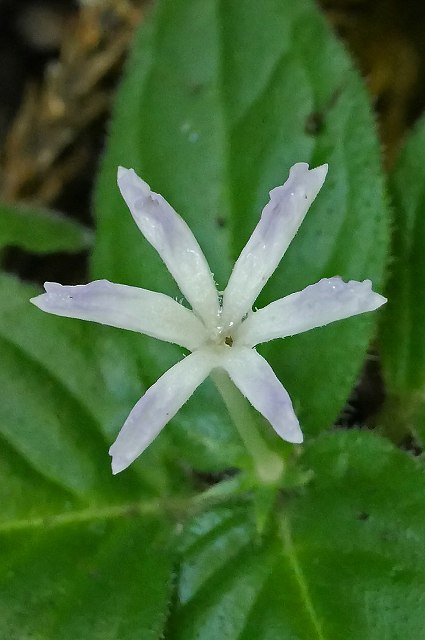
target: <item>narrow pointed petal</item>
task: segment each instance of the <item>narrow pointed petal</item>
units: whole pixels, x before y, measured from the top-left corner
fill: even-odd
[[[311,170],[307,163],[298,163],[291,168],[288,179],[283,186],[277,187],[270,192],[270,201],[263,210],[260,220],[236,262],[223,297],[223,324],[237,323],[250,309],[269,278],[275,270],[288,247],[298,230],[309,208],[323,184],[327,173],[327,164]]]
[[[168,370],[154,385],[150,387],[133,408],[109,452],[112,457],[112,472],[116,474],[128,467],[149,445],[157,436],[165,425],[169,422],[197,388],[209,374],[213,366],[213,361],[208,352],[200,350],[188,356]]]
[[[151,191],[149,185],[140,178],[132,169],[128,170],[120,167],[118,171],[118,185],[122,195],[127,204],[136,223],[147,240],[157,251],[178,285],[181,291],[197,314],[206,322],[210,322],[217,317],[218,309],[218,295],[212,275],[204,255],[200,247],[187,224],[165,200],[162,196]]]
[[[344,282],[339,276],[327,279],[322,279],[318,283],[308,286],[303,290],[276,301],[250,315],[246,321],[242,323],[237,332],[236,343],[251,346],[277,338],[282,338],[304,332],[314,328],[326,325],[332,322],[377,309],[386,302],[386,298],[372,290],[372,284],[370,280]]]
[[[221,364],[235,384],[256,410],[260,412],[270,423],[279,436],[285,440],[294,443],[300,443],[304,440],[299,424],[293,409],[291,400],[287,392],[278,379],[267,361],[254,350],[243,347],[231,347]]]
[[[45,293],[31,299],[32,303],[43,311],[56,315],[86,320],[142,333],[166,341],[176,343],[191,350],[203,343],[206,338],[206,331],[201,321],[189,310],[166,295],[134,287],[112,283],[106,280],[99,280],[86,285],[66,286],[57,283],[45,282]]]

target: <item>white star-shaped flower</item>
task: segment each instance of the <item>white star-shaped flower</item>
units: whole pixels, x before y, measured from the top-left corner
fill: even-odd
[[[187,224],[160,195],[151,191],[149,186],[131,170],[118,168],[118,185],[139,229],[159,254],[192,308],[190,310],[164,294],[102,280],[83,285],[63,286],[57,283],[45,283],[45,293],[31,300],[42,310],[53,314],[87,320],[134,331],[180,345],[192,352],[166,372],[142,397],[131,411],[110,451],[113,472],[118,473],[132,463],[154,439],[210,373],[217,368],[223,369],[256,410],[263,414],[281,438],[294,443],[302,442],[303,436],[288,394],[265,359],[254,350],[257,344],[293,335],[380,307],[387,299],[372,291],[370,280],[343,282],[339,276],[322,280],[254,312],[252,307],[260,292],[276,268],[323,184],[327,173],[327,164],[311,170],[305,162],[292,166],[287,183],[270,191],[270,200],[263,210],[260,220],[236,262],[223,296],[219,295],[205,257]]]

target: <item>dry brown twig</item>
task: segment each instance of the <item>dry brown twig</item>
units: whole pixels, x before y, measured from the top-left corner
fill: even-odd
[[[41,86],[29,86],[7,137],[2,156],[0,182],[0,196],[2,200],[12,201],[27,199],[45,204],[52,202],[64,186],[84,165],[88,154],[83,135],[87,128],[108,111],[110,105],[112,90],[106,81],[121,65],[136,25],[141,20],[142,10],[136,4],[127,0],[98,0],[83,3],[76,17],[66,27],[58,60],[48,66]]]
[[[85,166],[90,156],[90,142],[84,134],[94,122],[107,113],[110,105],[112,90],[105,81],[119,69],[135,27],[141,17],[143,0],[80,0],[80,12],[66,27],[58,60],[48,66],[41,86],[29,86],[6,141],[1,161],[0,188],[0,199],[11,201],[29,199],[45,204],[52,202],[62,190],[63,186]],[[411,46],[401,32],[394,33],[394,21],[389,19],[391,26],[391,47],[382,38],[388,39],[388,24],[380,27],[379,14],[373,4],[364,0],[321,0],[322,6],[336,29],[342,31],[352,50],[360,62],[373,98],[381,105],[385,104],[380,113],[381,136],[386,148],[387,160],[391,161],[406,125],[406,113],[417,75],[417,60]]]

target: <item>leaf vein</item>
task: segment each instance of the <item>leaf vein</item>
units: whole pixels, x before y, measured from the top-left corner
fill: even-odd
[[[300,591],[301,597],[305,605],[306,611],[310,620],[318,640],[326,640],[319,617],[314,607],[307,582],[299,561],[292,538],[289,521],[284,517],[281,520],[280,530],[282,539],[285,546],[284,552],[288,559]]]

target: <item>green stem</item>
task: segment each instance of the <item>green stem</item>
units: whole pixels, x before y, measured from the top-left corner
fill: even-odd
[[[221,395],[232,420],[246,448],[253,460],[257,476],[262,484],[276,484],[282,476],[284,468],[283,460],[273,451],[270,449],[262,438],[253,420],[251,408],[247,401],[233,383],[225,371],[217,368],[211,375],[211,376],[217,388]]]
[[[423,408],[423,403],[420,392],[413,392],[403,395],[399,395],[389,392],[387,396],[384,404],[375,420],[379,430],[395,444],[398,446],[411,435],[415,435],[416,430],[415,426]]]

